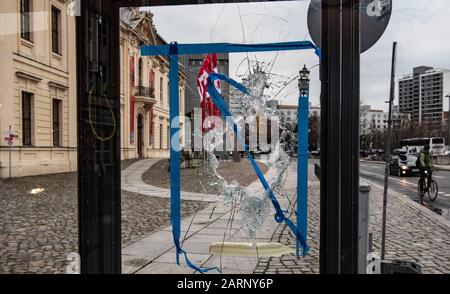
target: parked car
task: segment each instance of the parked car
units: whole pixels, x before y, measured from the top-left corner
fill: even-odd
[[[389,169],[390,174],[393,175],[400,176],[398,177],[405,176],[413,176],[418,175],[420,174],[420,170],[416,166],[416,164],[417,156],[411,155],[405,155],[401,154],[397,156],[393,156],[390,162]]]
[[[368,154],[367,160],[374,161],[385,161],[385,155],[384,150],[371,150]]]
[[[367,159],[369,154],[368,153],[368,152],[364,150],[360,150],[360,158],[365,159]]]

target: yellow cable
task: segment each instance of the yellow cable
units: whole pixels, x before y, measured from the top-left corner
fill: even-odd
[[[112,132],[111,135],[105,138],[98,135],[93,125],[92,118],[92,98],[93,88],[91,87],[89,91],[88,103],[89,121],[90,126],[93,133],[95,137],[99,140],[103,142],[111,140],[114,136],[116,132],[117,126],[117,124],[115,116],[112,108],[107,97],[106,96],[104,97],[106,101],[108,107],[111,113],[111,115],[113,119],[113,125],[114,127]]]

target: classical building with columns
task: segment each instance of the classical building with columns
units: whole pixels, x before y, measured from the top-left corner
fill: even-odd
[[[2,16],[0,23],[0,90],[0,178],[8,177],[9,169],[9,145],[5,139],[8,135],[10,126],[13,134],[17,135],[11,146],[12,171],[14,177],[77,171],[77,136],[76,45],[75,18],[66,14],[68,1],[62,0],[9,0],[0,2],[0,9]],[[126,9],[121,12],[122,23],[120,32],[121,38],[120,56],[121,68],[121,133],[122,159],[145,157],[169,157],[169,94],[168,61],[166,57],[141,58],[139,54],[139,46],[143,44],[165,44],[164,40],[158,35],[152,21],[152,15],[135,9]],[[180,73],[180,109],[184,111],[185,76]],[[184,115],[180,112],[182,126],[184,126]]]

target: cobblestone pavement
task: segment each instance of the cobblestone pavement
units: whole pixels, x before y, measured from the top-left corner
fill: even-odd
[[[78,226],[77,221],[77,177],[75,173],[61,174],[19,178],[11,180],[0,180],[0,274],[7,273],[65,273],[67,254],[77,251]],[[139,238],[169,224],[169,210],[170,204],[169,199],[155,198],[127,192],[122,192],[122,238],[124,247]],[[196,201],[182,201],[182,216],[185,217],[208,204]],[[31,190],[39,188],[45,189],[37,194],[30,194]]]
[[[386,260],[393,260],[398,259],[418,262],[422,267],[422,272],[427,274],[442,273],[450,274],[450,225],[448,221],[400,194],[390,192],[388,200],[387,223]],[[320,183],[314,175],[311,166],[309,176],[309,200],[308,243],[311,249],[306,258],[287,255],[280,258],[269,258],[261,259],[254,273],[318,273],[319,269],[319,190]],[[373,234],[373,250],[379,253],[381,240],[382,200],[383,188],[369,183],[372,189],[370,196],[370,230]],[[280,225],[271,240],[295,247],[295,241],[286,225]],[[292,188],[287,190],[291,195],[295,193]]]
[[[217,194],[220,192],[218,186],[214,184],[217,182],[217,178],[209,173],[207,169],[203,166],[195,169],[180,169],[181,185],[181,191],[189,192],[213,194]],[[238,163],[230,161],[222,162],[221,161],[218,170],[219,174],[229,182],[235,180],[242,186],[247,186],[257,179],[257,177],[249,161],[245,159]],[[143,182],[156,187],[170,189],[170,177],[168,169],[169,161],[167,160],[161,160],[153,165],[149,170],[142,175]],[[267,165],[259,162],[258,164],[262,172],[265,173],[268,169]]]
[[[152,232],[163,227],[170,225],[170,199],[155,197],[149,197],[144,195],[123,191],[122,192],[122,247],[129,245]],[[181,200],[181,217],[184,218],[195,213],[197,211],[206,208],[210,203],[198,201],[191,201]]]

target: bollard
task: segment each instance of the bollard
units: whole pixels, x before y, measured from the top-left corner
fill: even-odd
[[[369,252],[369,204],[370,186],[360,186],[359,191],[359,211],[358,216],[359,220],[358,231],[358,274],[366,274],[367,272],[368,261],[367,259]]]

